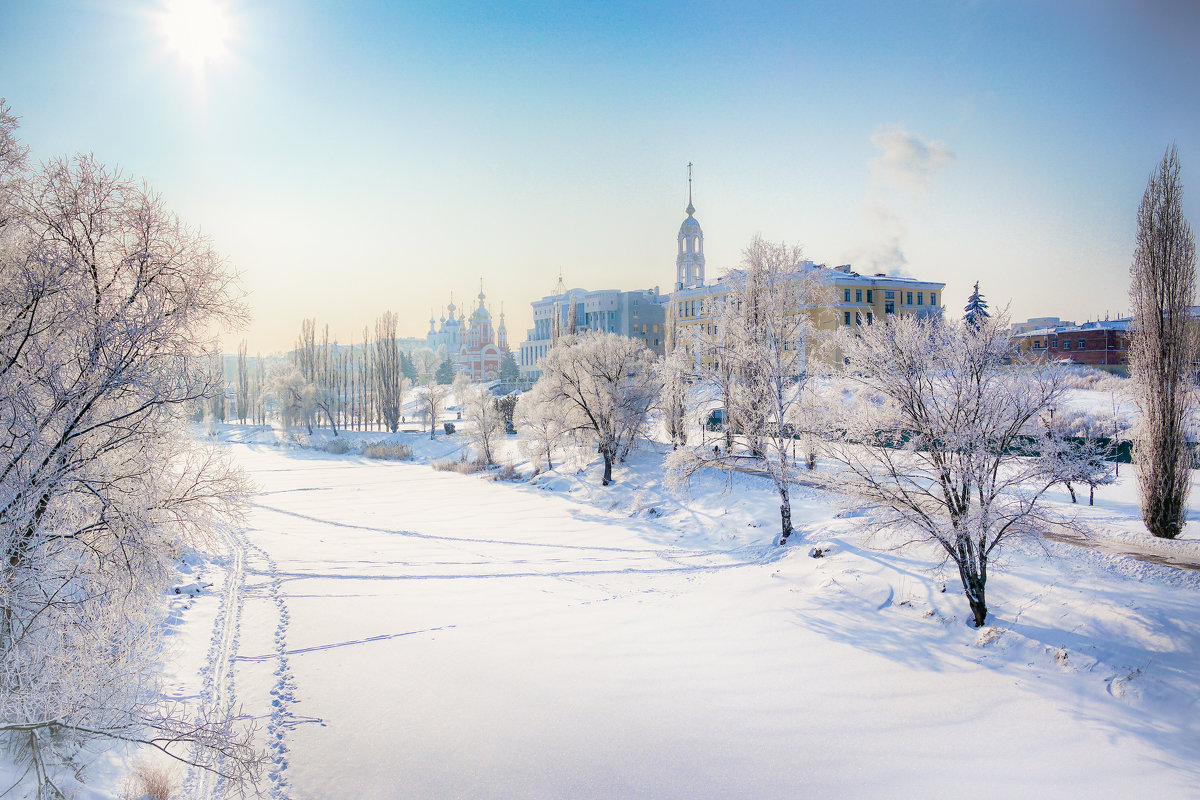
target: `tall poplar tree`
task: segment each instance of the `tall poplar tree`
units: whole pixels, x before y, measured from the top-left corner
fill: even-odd
[[[1130,270],[1130,296],[1133,311],[1129,363],[1143,417],[1136,442],[1142,517],[1147,528],[1154,536],[1175,539],[1183,529],[1190,478],[1190,460],[1185,429],[1197,353],[1195,326],[1191,324],[1196,282],[1195,239],[1182,210],[1183,193],[1176,147],[1172,143],[1150,178],[1137,214],[1136,248]]]

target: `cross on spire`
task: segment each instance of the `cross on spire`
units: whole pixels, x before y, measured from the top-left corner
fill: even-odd
[[[689,161],[687,165],[688,173],[688,205],[685,212],[690,216],[693,215],[695,210],[692,201],[692,173],[693,163]]]

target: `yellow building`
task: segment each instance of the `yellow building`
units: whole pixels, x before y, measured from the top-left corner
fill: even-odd
[[[891,316],[924,316],[941,314],[944,283],[881,274],[863,275],[853,271],[849,265],[830,267],[805,261],[798,265],[812,277],[822,297],[811,313],[815,313],[814,325],[818,331],[832,331],[839,327],[868,325]],[[689,201],[687,215],[678,233],[677,270],[675,289],[669,299],[679,342],[696,326],[701,326],[700,331],[711,335],[716,332],[716,317],[721,299],[728,294],[738,272],[734,271],[712,283],[705,283],[704,241],[701,227],[694,217],[689,177]],[[826,361],[841,361],[840,353],[822,353]]]

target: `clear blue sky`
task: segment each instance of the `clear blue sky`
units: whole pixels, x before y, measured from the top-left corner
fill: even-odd
[[[423,335],[432,308],[476,294],[481,276],[495,312],[503,300],[514,348],[530,323],[529,301],[550,292],[561,270],[568,285],[590,288],[671,286],[676,235],[686,201],[685,164],[696,163],[696,215],[705,230],[709,278],[734,265],[753,234],[800,244],[811,259],[947,282],[946,303],[958,311],[976,279],[994,307],[1011,304],[1012,316],[1055,315],[1080,321],[1125,309],[1135,211],[1149,173],[1171,140],[1179,145],[1192,223],[1200,225],[1200,15],[1197,4],[988,2],[780,4],[525,3],[504,7],[448,2],[422,4],[235,0],[219,2],[230,25],[224,56],[196,72],[163,39],[161,16],[168,0],[4,0],[0,6],[0,94],[22,119],[21,135],[38,159],[87,150],[149,181],[186,220],[202,227],[244,275],[256,319],[246,334],[253,352],[287,348],[304,316],[315,316],[346,342],[388,308],[401,313],[405,334]]]

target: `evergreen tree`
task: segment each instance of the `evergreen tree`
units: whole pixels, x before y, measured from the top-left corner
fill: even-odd
[[[988,304],[979,290],[979,282],[974,283],[974,289],[968,300],[965,310],[964,321],[970,324],[974,327],[978,327],[984,320],[990,317],[988,310]]]
[[[418,376],[415,364],[412,359],[406,351],[401,351],[400,355],[401,363],[401,370],[404,378],[415,382]]]
[[[510,349],[505,348],[502,354],[500,366],[500,378],[505,381],[517,381],[520,377],[520,372],[514,356]]]
[[[452,383],[455,375],[455,369],[450,358],[446,356],[437,369],[435,375],[435,379],[438,384],[444,385],[448,385]]]

